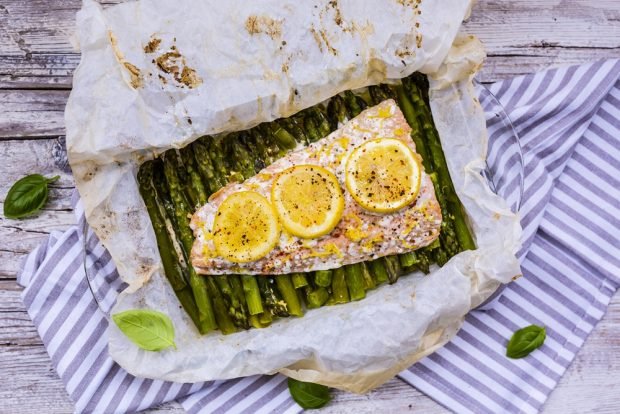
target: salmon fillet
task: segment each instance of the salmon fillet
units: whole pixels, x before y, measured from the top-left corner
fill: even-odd
[[[383,256],[408,252],[430,244],[439,236],[442,219],[441,212],[430,177],[423,171],[419,194],[412,204],[395,213],[383,214],[371,212],[363,209],[345,189],[345,165],[347,157],[356,147],[369,140],[380,138],[395,138],[401,140],[415,152],[415,145],[410,136],[411,129],[394,100],[388,100],[367,109],[326,137],[306,147],[295,150],[242,183],[231,183],[209,197],[209,202],[193,215],[190,224],[196,238],[191,253],[191,261],[197,272],[203,274],[282,274],[332,269],[348,264],[375,259]],[[270,253],[256,261],[244,263],[234,263],[217,256],[211,234],[214,218],[219,206],[230,194],[241,191],[256,191],[270,200],[272,183],[278,173],[292,166],[303,164],[319,165],[334,172],[343,190],[345,201],[343,217],[336,227],[328,234],[316,239],[303,239],[292,235],[283,230],[278,244]]]

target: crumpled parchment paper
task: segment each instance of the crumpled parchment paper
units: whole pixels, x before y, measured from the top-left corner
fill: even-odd
[[[133,375],[183,382],[193,382],[274,372],[355,392],[363,392],[377,386],[422,357],[440,347],[456,333],[466,313],[521,271],[514,255],[519,247],[520,229],[518,219],[498,196],[493,194],[480,174],[486,155],[485,119],[472,90],[471,78],[485,57],[480,43],[472,37],[456,35],[471,6],[470,0],[317,1],[297,2],[289,0],[240,1],[140,0],[103,9],[92,0],[85,0],[78,17],[78,39],[82,54],[65,114],[69,158],[88,221],[110,253],[127,288],[119,297],[112,314],[131,308],[152,308],[168,314],[175,325],[177,349],[151,353],[137,348],[111,323],[109,327],[109,354]],[[373,290],[363,301],[309,311],[303,318],[286,318],[265,329],[255,329],[226,336],[216,333],[200,337],[183,311],[163,274],[155,237],[135,179],[139,164],[170,148],[182,147],[202,135],[238,130],[293,113],[320,102],[340,92],[406,76],[417,70],[431,75],[431,105],[456,189],[467,211],[479,248],[453,257],[448,264],[426,276],[416,274],[401,278],[397,284]]]

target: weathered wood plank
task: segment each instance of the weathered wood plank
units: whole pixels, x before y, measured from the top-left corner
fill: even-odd
[[[497,67],[501,72],[483,71],[481,79],[486,82],[538,70],[549,65],[584,62],[604,57],[620,56],[620,7],[616,0],[592,2],[587,0],[571,1],[550,0],[543,2],[531,0],[517,2],[511,1],[480,1],[475,7],[471,17],[463,26],[466,32],[478,35],[485,44],[489,54],[487,67]],[[72,73],[80,60],[70,41],[70,37],[74,32],[74,16],[80,6],[80,0],[33,0],[26,2],[19,0],[4,0],[0,15],[0,27],[7,27],[6,32],[0,32],[0,88],[70,88]],[[553,56],[552,61],[531,58],[541,53],[545,56]]]
[[[4,195],[13,182],[27,174],[38,173],[48,176],[60,175],[60,179],[50,185],[52,192],[47,207],[53,206],[57,209],[65,209],[70,207],[70,200],[63,197],[53,197],[55,191],[67,190],[74,187],[74,182],[68,162],[65,145],[63,136],[51,139],[21,139],[0,141],[0,157],[2,161],[0,165],[0,199],[4,201]]]
[[[2,112],[0,119],[0,137],[12,138],[17,137],[48,137],[64,135],[64,110],[69,93],[69,90],[0,90],[0,105]]]
[[[486,83],[494,82],[504,79],[508,79],[515,76],[528,74],[554,67],[579,64],[590,61],[620,57],[620,49],[604,49],[590,48],[586,49],[578,48],[548,47],[522,49],[518,48],[509,48],[498,54],[487,56],[482,69],[478,76],[479,80]]]

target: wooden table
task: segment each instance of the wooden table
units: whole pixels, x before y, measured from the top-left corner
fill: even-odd
[[[59,174],[62,178],[52,186],[49,203],[41,214],[34,218],[18,221],[0,218],[0,371],[2,378],[0,389],[0,413],[72,413],[72,405],[20,300],[20,288],[15,281],[20,262],[51,230],[63,230],[75,222],[70,203],[73,181],[65,156],[63,111],[71,86],[71,76],[79,60],[79,54],[73,51],[69,38],[73,31],[75,14],[80,6],[80,0],[0,0],[0,200],[15,180],[29,173]],[[486,45],[488,56],[481,78],[488,82],[563,64],[572,64],[603,58],[620,57],[620,0],[480,0],[464,30],[481,38]],[[590,337],[544,408],[548,413],[620,413],[620,296],[616,295],[606,315]],[[400,380],[394,379],[375,391],[361,396],[335,391],[334,401],[323,411],[331,413],[419,412],[428,413],[446,412],[444,408]],[[183,412],[177,403],[170,403],[149,412]]]

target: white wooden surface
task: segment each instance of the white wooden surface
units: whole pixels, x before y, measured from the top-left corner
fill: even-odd
[[[65,229],[75,221],[69,205],[73,182],[64,157],[63,133],[63,110],[71,85],[71,74],[80,60],[68,40],[74,25],[74,16],[80,5],[79,0],[0,0],[0,205],[11,183],[28,173],[61,174],[61,180],[54,184],[45,210],[35,218],[19,221],[0,218],[0,374],[0,413],[70,413],[73,409],[64,389],[19,298],[21,288],[16,285],[15,278],[21,259],[51,231]],[[470,20],[464,26],[465,31],[479,36],[486,45],[489,55],[480,78],[488,82],[557,65],[583,62],[601,58],[620,57],[620,0],[479,0]],[[596,328],[545,406],[546,413],[619,413],[620,407],[620,296],[616,295],[606,315]],[[335,391],[334,400],[323,412],[331,413],[419,412],[424,413],[446,412],[444,408],[400,380],[394,379],[375,391],[362,396]],[[155,413],[183,412],[177,404],[168,404],[148,412]]]

